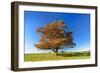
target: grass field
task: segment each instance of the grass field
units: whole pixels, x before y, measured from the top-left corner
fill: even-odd
[[[77,59],[89,59],[90,57],[90,51],[87,51],[83,52],[69,52],[59,53],[59,54],[57,57],[55,53],[39,53],[29,54],[25,54],[24,56],[24,60],[25,62],[36,61],[44,61],[57,60],[64,60]]]

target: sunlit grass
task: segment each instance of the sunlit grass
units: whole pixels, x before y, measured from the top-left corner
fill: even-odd
[[[24,60],[25,62],[36,61],[43,61],[56,60],[66,60],[79,59],[89,59],[90,57],[90,52],[88,51],[84,51],[86,52],[69,52],[59,53],[58,57],[55,53],[39,53],[29,54],[25,54],[24,56]]]

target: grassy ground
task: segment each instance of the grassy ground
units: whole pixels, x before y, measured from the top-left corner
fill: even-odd
[[[84,51],[86,52],[71,52],[59,53],[59,54],[57,57],[55,53],[43,53],[29,54],[25,54],[24,56],[24,60],[25,62],[32,61],[42,61],[55,60],[64,60],[77,59],[89,59],[90,57],[90,52],[88,51]]]

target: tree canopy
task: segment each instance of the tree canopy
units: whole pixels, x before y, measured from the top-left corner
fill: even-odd
[[[58,20],[60,21],[55,21],[57,22],[50,23],[41,28],[39,28],[36,30],[39,34],[40,32],[40,38],[39,43],[35,45],[37,48],[44,49],[49,49],[58,54],[58,50],[61,49],[66,48],[64,47],[69,47],[73,48],[75,45],[75,43],[73,41],[72,32],[68,31],[68,28],[65,24],[63,20]]]

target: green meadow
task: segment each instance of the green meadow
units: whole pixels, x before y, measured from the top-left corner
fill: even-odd
[[[74,59],[72,60],[79,59],[89,59],[90,57],[90,51],[86,51],[82,52],[69,52],[59,53],[58,57],[55,53],[38,53],[28,54],[24,54],[24,60],[25,62],[36,61],[44,61],[57,60],[70,60]]]

